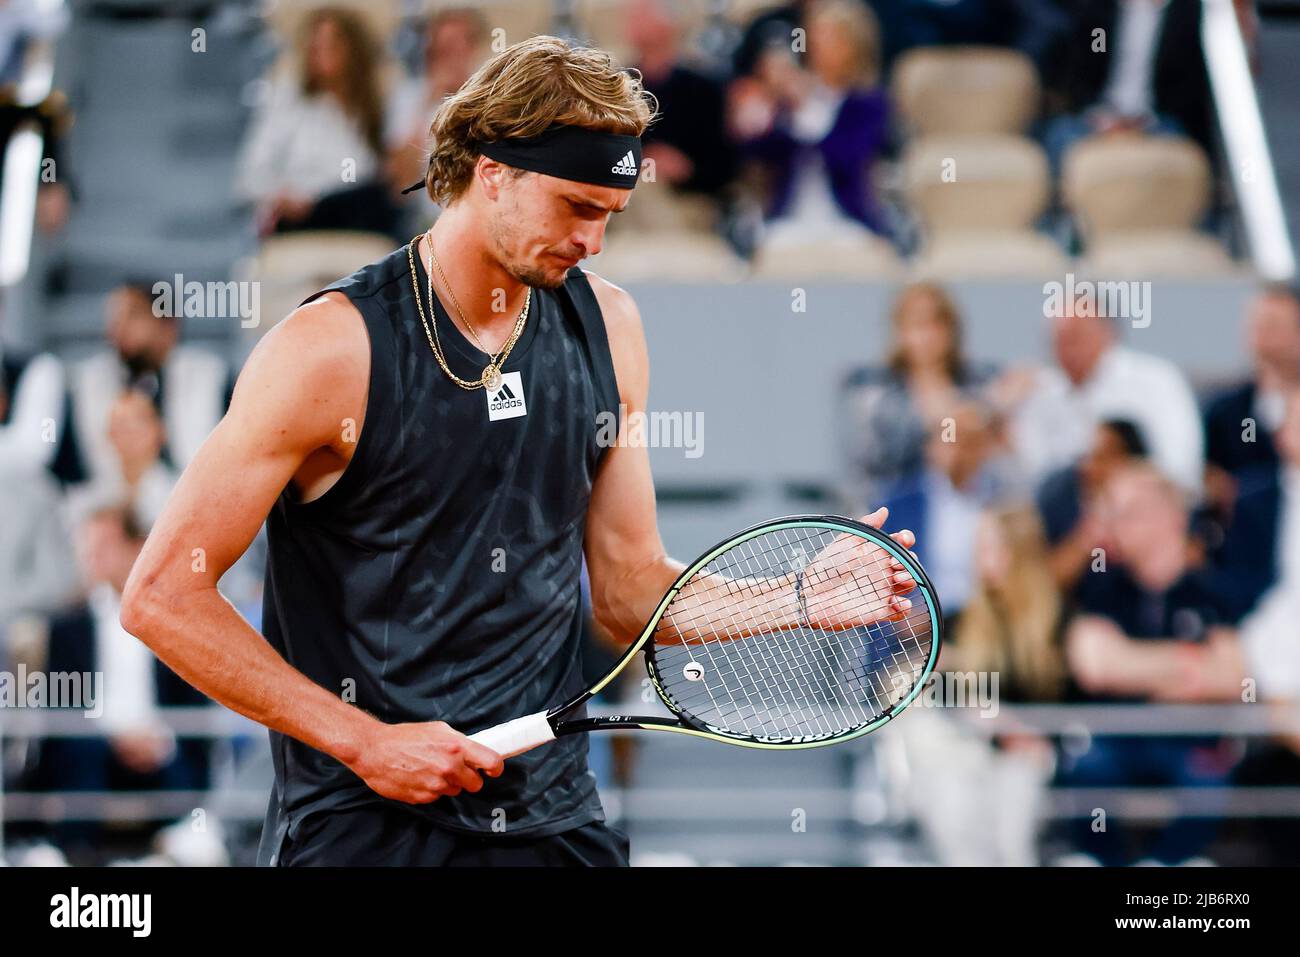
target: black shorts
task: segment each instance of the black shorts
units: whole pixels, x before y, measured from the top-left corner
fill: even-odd
[[[308,815],[283,843],[278,860],[279,866],[394,866],[417,867],[494,866],[627,866],[629,862],[629,840],[621,831],[602,822],[594,822],[550,836],[468,835],[441,828],[422,816],[379,804],[332,811],[319,811]]]

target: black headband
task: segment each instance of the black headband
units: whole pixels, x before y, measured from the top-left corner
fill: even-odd
[[[489,158],[516,168],[537,172],[573,181],[616,188],[631,189],[635,187],[640,170],[642,151],[640,137],[592,130],[578,126],[556,125],[533,137],[508,139],[477,145],[478,151]],[[424,188],[423,180],[403,190],[404,194]]]

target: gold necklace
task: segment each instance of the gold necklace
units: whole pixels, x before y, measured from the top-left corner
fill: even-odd
[[[513,332],[501,349],[494,355],[486,348],[461,308],[451,286],[433,250],[432,227],[426,233],[430,261],[436,268],[463,323],[470,332],[481,350],[489,356],[489,363],[484,369],[480,379],[489,391],[497,389],[501,381],[500,370],[521,334],[526,321],[531,292],[531,288],[527,289],[525,306],[516,322]],[[432,271],[426,267],[429,283],[429,302],[433,310],[433,296]],[[436,331],[436,311],[433,324]]]
[[[458,300],[433,250],[431,227],[426,233],[430,261],[437,270],[440,278],[448,292],[458,314],[478,346],[480,350],[489,356],[495,365],[495,357],[478,336],[472,324],[467,318],[459,305]],[[432,278],[431,271],[427,270],[431,284]]]
[[[447,376],[459,387],[471,391],[482,387],[490,390],[499,386],[501,379],[499,371],[521,334],[526,323],[530,308],[532,290],[529,288],[524,305],[514,330],[499,358],[493,358],[478,380],[473,381],[462,379],[451,371],[442,352],[436,325],[436,314],[431,272],[429,276],[428,293],[433,322],[432,329],[424,311],[419,288],[414,253],[420,237],[416,235],[408,246],[408,261],[417,308],[431,348],[439,365]],[[432,245],[430,241],[430,254],[432,254]]]

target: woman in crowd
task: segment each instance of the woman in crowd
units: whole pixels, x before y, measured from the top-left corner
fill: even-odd
[[[886,230],[871,187],[870,170],[887,142],[888,102],[878,83],[880,36],[874,16],[866,5],[850,0],[815,0],[808,10],[806,70],[788,38],[768,47],[759,58],[756,75],[738,80],[732,90],[732,128],[748,156],[756,160],[767,176],[769,195],[762,245],[818,241]]]
[[[310,11],[303,24],[296,53],[297,77],[272,81],[267,98],[259,108],[241,152],[235,186],[236,197],[256,204],[259,235],[307,229],[349,229],[393,233],[396,213],[382,176],[384,110],[377,67],[378,49],[359,14],[349,10],[328,7]]]
[[[926,444],[931,432],[964,399],[974,396],[990,378],[990,371],[976,366],[963,353],[961,321],[955,304],[940,285],[924,282],[906,286],[895,299],[891,314],[892,340],[885,369],[860,369],[848,379],[842,420],[848,428],[843,441],[854,473],[853,496],[863,502],[876,499],[900,479],[923,469]]]
[[[1042,804],[1054,765],[1051,745],[1038,735],[1001,732],[993,738],[979,732],[981,717],[996,718],[1003,703],[1059,701],[1068,688],[1061,643],[1063,604],[1048,567],[1046,541],[1036,513],[1031,507],[1019,505],[987,511],[981,518],[976,544],[977,588],[939,662],[943,709],[920,709],[897,727],[905,738],[916,812],[939,864],[1028,866],[1039,863],[1036,847]],[[953,711],[979,708],[969,722]]]
[[[1059,700],[1064,690],[1066,673],[1061,644],[1063,600],[1055,584],[1047,558],[1047,545],[1041,522],[1033,508],[1018,506],[988,512],[981,518],[976,541],[977,586],[951,645],[945,650],[943,665],[948,670],[999,673],[999,699],[1010,702]]]

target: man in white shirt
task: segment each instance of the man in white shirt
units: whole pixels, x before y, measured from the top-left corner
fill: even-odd
[[[1157,468],[1195,500],[1201,496],[1205,440],[1194,394],[1178,367],[1162,357],[1138,352],[1119,343],[1119,320],[1103,317],[1087,301],[1078,301],[1051,320],[1052,345],[1057,367],[1037,370],[1029,375],[1013,413],[1010,432],[1013,448],[1026,473],[1036,484],[1053,471],[1075,463],[1087,450],[1098,424],[1107,419],[1130,420],[1137,426]]]

